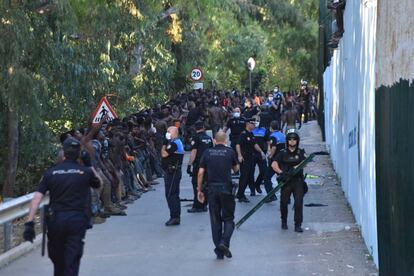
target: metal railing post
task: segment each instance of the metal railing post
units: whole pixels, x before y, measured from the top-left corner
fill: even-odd
[[[11,245],[12,229],[12,223],[10,222],[8,222],[3,225],[4,241],[4,248],[3,252],[5,252],[11,249]]]
[[[13,248],[12,240],[13,242],[13,221],[18,218],[20,218],[28,214],[30,206],[30,203],[35,193],[31,193],[17,198],[10,198],[4,199],[4,202],[0,204],[0,227],[3,226],[3,233],[4,239],[3,241],[4,247],[3,251],[5,252]],[[43,223],[44,211],[44,205],[49,201],[49,197],[47,194],[42,200],[39,207],[41,219],[41,223]]]

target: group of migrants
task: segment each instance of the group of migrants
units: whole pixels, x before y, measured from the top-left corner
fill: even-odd
[[[61,134],[62,147],[56,165],[45,173],[34,196],[24,234],[25,240],[33,241],[34,235],[33,219],[44,194],[49,190],[50,198],[48,217],[48,250],[55,267],[55,275],[77,275],[83,248],[83,240],[87,229],[111,216],[126,216],[127,205],[137,199],[145,192],[152,190],[157,178],[164,177],[165,195],[170,212],[166,226],[179,225],[181,216],[180,185],[185,150],[191,151],[186,172],[191,176],[194,192],[194,201],[188,213],[206,212],[209,208],[216,258],[231,257],[230,238],[234,229],[235,197],[240,202],[249,202],[244,190],[249,187],[251,196],[262,193],[261,184],[268,193],[272,188],[272,177],[277,173],[281,181],[289,178],[292,168],[304,159],[304,152],[298,148],[300,139],[296,130],[309,120],[316,118],[316,90],[310,89],[305,81],[301,81],[301,90],[283,93],[276,87],[273,91],[250,94],[234,90],[230,92],[197,90],[187,93],[180,93],[168,102],[138,112],[122,119],[109,120],[104,115],[98,124],[87,128],[75,129]],[[295,231],[302,232],[302,199],[304,194],[303,175],[298,175],[293,185],[281,190],[282,229],[287,229],[287,206],[292,192],[295,199]],[[238,186],[233,182],[235,175],[239,177]],[[208,136],[205,129],[211,129],[213,137]],[[255,178],[255,166],[259,167],[259,175]],[[268,199],[268,203],[278,199],[274,196]]]

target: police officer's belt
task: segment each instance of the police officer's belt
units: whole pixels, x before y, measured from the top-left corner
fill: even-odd
[[[168,165],[168,169],[169,171],[173,171],[181,169],[181,165]]]
[[[224,182],[209,182],[208,185],[211,186],[222,186],[231,185],[230,183]]]

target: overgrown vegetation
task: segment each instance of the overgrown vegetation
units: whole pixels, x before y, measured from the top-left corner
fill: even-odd
[[[317,68],[317,0],[172,0],[168,1],[132,0],[0,0],[0,106],[2,113],[0,117],[0,178],[4,179],[3,194],[7,197],[31,191],[44,167],[53,163],[56,149],[56,137],[61,130],[85,124],[100,98],[107,95],[119,114],[123,115],[159,101],[164,101],[175,93],[190,88],[189,73],[193,66],[200,66],[205,72],[205,87],[226,89],[247,87],[247,75],[246,61],[252,55],[258,63],[253,75],[255,88],[264,90],[273,88],[277,84],[284,90],[295,88],[301,78],[316,80]]]

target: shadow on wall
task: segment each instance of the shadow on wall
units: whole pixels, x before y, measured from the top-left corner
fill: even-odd
[[[342,187],[349,202],[357,222],[361,227],[361,231],[368,249],[378,266],[377,224],[376,217],[376,182],[375,159],[375,77],[376,5],[364,5],[363,1],[348,1],[345,13],[342,13],[343,27],[347,31],[339,42],[340,48],[333,52],[331,63],[324,74],[325,110],[325,121],[326,141],[329,146],[335,170],[338,175],[342,180]],[[345,1],[336,1],[335,9],[340,7],[341,2],[345,8]],[[351,144],[349,138],[352,133],[353,140]]]

